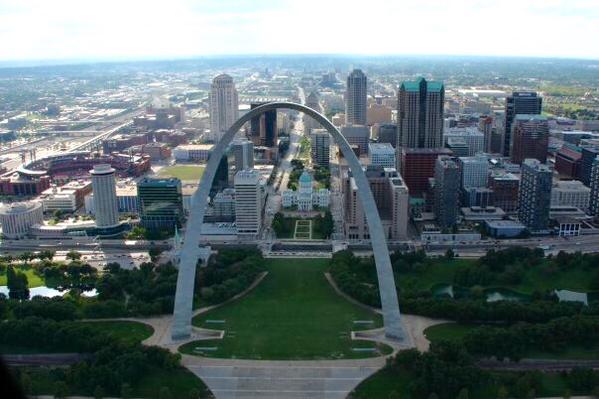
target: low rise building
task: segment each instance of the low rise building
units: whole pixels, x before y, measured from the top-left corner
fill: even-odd
[[[185,145],[180,145],[173,149],[172,153],[174,157],[177,161],[191,162],[192,161],[199,162],[203,162],[207,161],[213,149],[214,145],[212,144],[183,144]]]

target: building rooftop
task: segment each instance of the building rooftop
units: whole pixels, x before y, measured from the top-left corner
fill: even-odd
[[[420,91],[420,85],[421,81],[426,80],[422,77],[414,81],[406,81],[402,82],[401,86],[404,90],[409,91]],[[439,92],[443,90],[444,86],[443,82],[437,81],[426,81],[427,87],[428,92]]]
[[[515,120],[519,120],[538,121],[546,121],[548,120],[546,116],[542,115],[530,114],[518,114],[515,116]]]

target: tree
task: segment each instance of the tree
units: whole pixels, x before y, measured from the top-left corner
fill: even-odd
[[[445,258],[448,260],[453,260],[455,256],[453,249],[449,248],[445,253]]]
[[[59,381],[54,384],[53,390],[53,394],[56,399],[62,399],[66,398],[69,393],[69,390],[67,384],[63,381]]]
[[[149,251],[149,255],[151,259],[152,262],[156,262],[162,251],[159,249],[155,247],[151,247]]]
[[[466,388],[462,388],[464,389],[461,389],[456,399],[469,399],[469,390]]]
[[[20,377],[20,384],[22,389],[25,394],[28,394],[32,392],[32,383],[31,379],[29,375],[26,371],[22,371]]]
[[[401,397],[399,393],[396,391],[394,390],[390,392],[388,396],[388,399],[401,399]]]
[[[82,255],[78,252],[73,250],[70,250],[66,255],[66,259],[69,259],[74,261],[76,260],[80,260]]]
[[[502,385],[503,386],[500,386],[497,392],[497,398],[500,399],[508,399],[509,395],[509,393],[506,387]]]
[[[170,390],[168,387],[164,387],[164,385],[160,390],[159,395],[159,399],[172,399],[172,395]]]
[[[47,259],[48,260],[52,260],[55,254],[55,252],[50,250],[44,250],[39,252],[38,257],[41,260]]]
[[[105,394],[103,388],[100,386],[96,386],[95,390],[94,388],[94,394],[93,392],[94,399],[103,399]]]
[[[132,397],[132,390],[131,386],[127,383],[125,383],[121,385],[121,397],[124,399],[128,399]]]
[[[192,388],[188,393],[188,399],[201,399],[201,391],[196,388]]]
[[[27,276],[23,273],[19,271],[14,269],[12,265],[7,268],[7,286],[9,290],[9,298],[14,299],[25,300],[29,298],[29,294],[28,281]]]

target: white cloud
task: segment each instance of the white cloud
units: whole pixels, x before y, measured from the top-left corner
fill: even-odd
[[[595,43],[599,33],[599,7],[596,0],[507,0],[499,1],[477,0],[398,0],[300,0],[273,1],[239,0],[171,0],[167,1],[129,0],[0,0],[0,60],[121,57],[131,58],[148,57],[156,58],[210,54],[279,53],[460,54],[544,56],[599,58],[599,48]]]

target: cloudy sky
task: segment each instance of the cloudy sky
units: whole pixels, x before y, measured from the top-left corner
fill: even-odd
[[[496,55],[573,57],[599,59],[599,0],[253,0],[0,0],[0,60],[90,59],[111,58],[164,58],[227,54],[280,54],[303,53]]]

